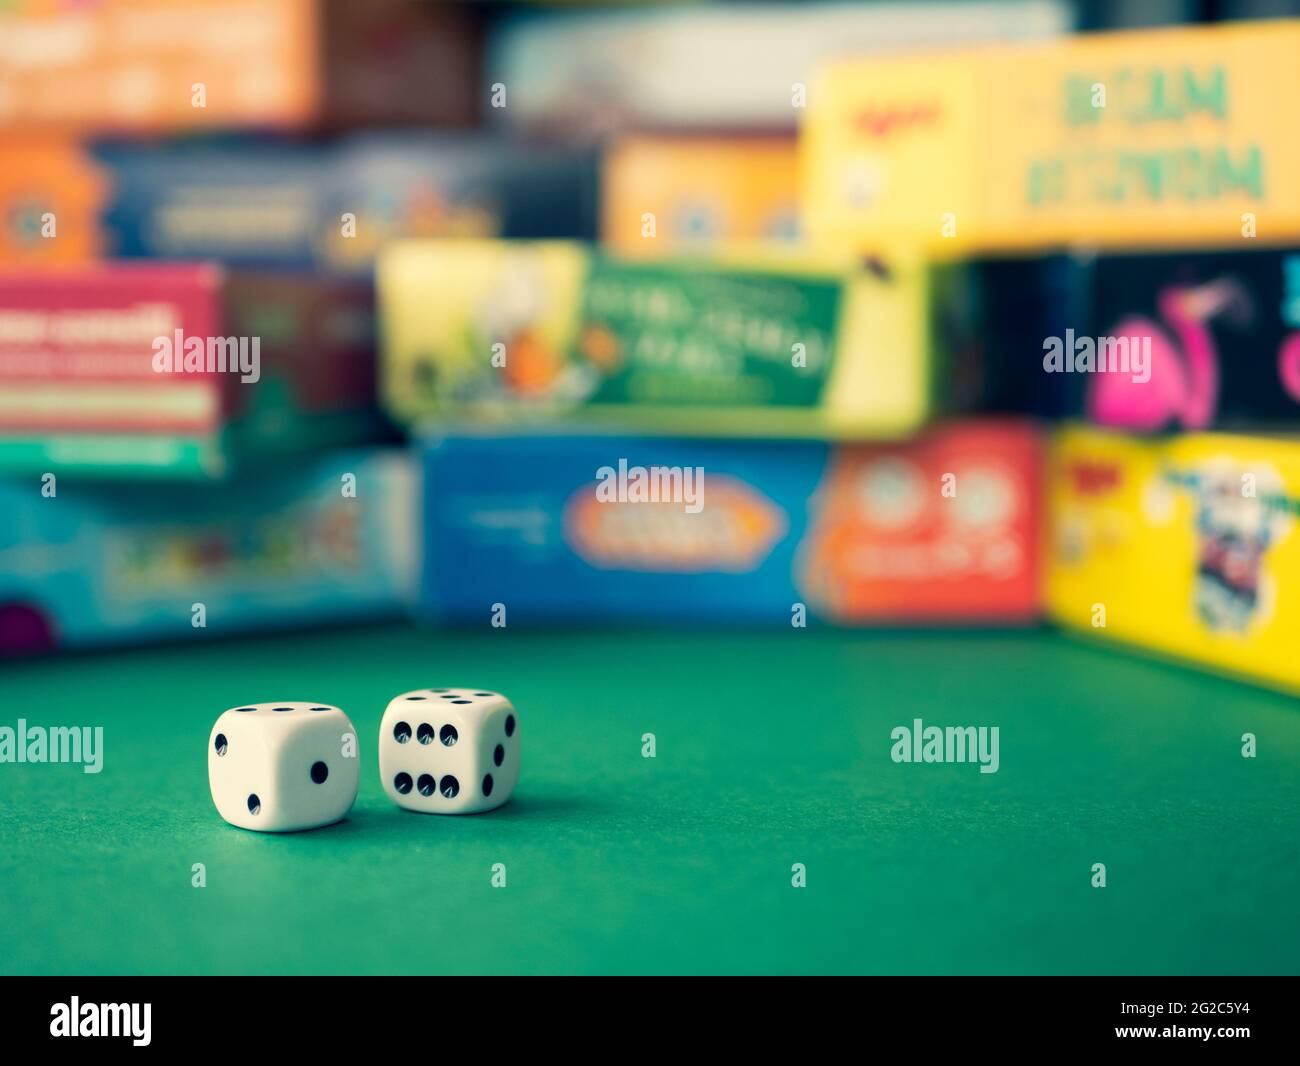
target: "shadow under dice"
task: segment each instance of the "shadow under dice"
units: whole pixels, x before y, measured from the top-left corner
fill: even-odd
[[[510,798],[518,778],[520,761],[519,725],[516,711],[508,699],[498,693],[472,689],[435,688],[398,695],[389,703],[381,722],[379,742],[380,775],[384,789],[395,803],[406,809],[428,813],[457,814],[481,812],[499,807]]]
[[[355,730],[347,715],[335,706],[302,702],[248,704],[225,711],[213,726],[208,749],[209,784],[214,803],[223,820],[240,827],[265,832],[288,832],[328,825],[343,818],[354,803],[358,787],[359,763]]]

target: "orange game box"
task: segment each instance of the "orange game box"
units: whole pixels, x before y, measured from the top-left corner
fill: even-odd
[[[94,3],[52,3],[47,0],[19,0],[0,5],[0,130],[154,133],[216,128],[291,128],[395,122],[465,125],[476,119],[478,98],[478,44],[473,17],[456,4],[338,0],[105,0]]]

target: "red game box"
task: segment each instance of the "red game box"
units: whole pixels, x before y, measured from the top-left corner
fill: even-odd
[[[365,283],[323,280],[306,274],[236,275],[205,264],[135,265],[109,264],[0,272],[0,470],[218,477],[226,473],[238,455],[372,440],[381,428],[374,407],[373,318],[369,288]]]

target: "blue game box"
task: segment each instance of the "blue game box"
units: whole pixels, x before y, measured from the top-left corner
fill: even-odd
[[[1040,615],[1041,449],[1038,431],[1026,421],[955,421],[903,443],[842,445],[822,442],[631,437],[608,434],[566,435],[535,432],[497,436],[463,433],[428,441],[424,449],[424,562],[419,607],[434,619],[486,626],[605,621],[741,622],[796,627],[811,619],[847,624],[902,622],[1026,623]]]

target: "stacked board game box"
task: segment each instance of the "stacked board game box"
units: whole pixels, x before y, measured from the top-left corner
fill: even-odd
[[[955,265],[936,266],[905,256],[842,267],[792,258],[643,261],[607,256],[577,242],[406,241],[389,245],[381,255],[376,280],[384,330],[380,388],[387,411],[402,424],[477,418],[503,425],[522,418],[603,421],[646,432],[844,438],[896,436],[917,429],[931,413],[938,367],[959,347],[969,324],[960,313],[936,317],[935,308],[962,309],[945,291],[963,283],[964,269]]]
[[[374,402],[373,299],[369,284],[345,279],[332,281],[303,274],[239,274],[206,264],[112,264],[0,270],[0,471],[219,479],[240,459],[381,439],[385,429]]]
[[[1063,625],[1106,641],[1122,642],[1300,693],[1300,656],[1296,655],[1295,636],[1300,630],[1300,598],[1295,594],[1300,573],[1300,539],[1294,530],[1300,510],[1300,441],[1293,437],[1199,433],[1148,439],[1077,425],[1058,434],[1051,449],[1048,479],[1052,537],[1049,553],[1048,603],[1050,615]]]
[[[984,0],[969,2],[847,4],[833,1],[796,4],[755,3],[627,5],[617,10],[520,11],[496,22],[487,40],[487,82],[505,88],[504,106],[490,109],[488,117],[516,127],[592,131],[613,129],[795,131],[811,98],[813,77],[821,65],[839,56],[879,56],[926,47],[1044,39],[1066,32],[1073,25],[1070,5],[1052,0]]]
[[[336,452],[307,461],[267,463],[256,472],[219,485],[156,485],[56,479],[0,479],[0,654],[22,654],[60,648],[162,640],[182,640],[285,626],[395,616],[409,599],[416,547],[412,517],[415,473],[405,452],[381,449]]]
[[[713,250],[719,247],[761,243],[793,244],[799,237],[798,214],[797,143],[793,135],[745,136],[636,134],[619,137],[607,148],[601,178],[601,238],[605,249],[626,257],[651,257]]]
[[[1237,248],[984,257],[967,261],[968,286],[947,291],[948,300],[971,300],[971,308],[938,307],[935,314],[978,323],[961,331],[969,340],[946,365],[940,392],[948,409],[1013,412],[1082,418],[1094,423],[1143,432],[1177,429],[1287,429],[1300,420],[1300,249],[1240,241]]]
[[[463,125],[477,117],[479,92],[476,31],[473,17],[457,5],[397,0],[371,4],[340,0],[97,0],[93,3],[48,3],[43,0],[10,0],[0,6],[0,129],[64,130],[144,134],[226,128],[296,129],[378,121]]]
[[[597,155],[589,149],[506,141],[477,135],[388,132],[356,134],[327,141],[267,140],[215,137],[166,141],[100,140],[88,144],[57,138],[19,138],[0,145],[0,263],[77,262],[99,257],[210,259],[237,266],[314,271],[323,274],[369,276],[378,246],[395,237],[593,237],[596,223]]]
[[[1040,615],[1040,442],[1037,431],[1020,421],[973,421],[941,425],[907,442],[879,445],[814,442],[633,437],[617,434],[451,434],[430,440],[423,453],[425,554],[419,606],[435,619],[482,624],[530,624],[558,620],[624,619],[800,626],[811,620],[844,625],[898,622],[1026,623]]]
[[[830,64],[815,83],[802,136],[805,221],[813,237],[850,242],[866,250],[903,239],[949,255],[976,249],[1038,248],[1080,240],[1105,247],[1225,243],[1256,236],[1285,241],[1300,236],[1300,150],[1288,101],[1300,96],[1300,22],[1278,21],[1086,35],[1033,44],[1010,44],[952,53]]]
[[[1081,331],[1095,346],[1090,371],[1075,376],[1084,383],[1084,410],[1091,422],[1139,431],[1263,426],[1300,428],[1300,249],[1288,248],[1109,255],[1096,258],[1088,272],[1091,329]],[[1076,338],[1060,354],[1077,365],[1087,353]]]

